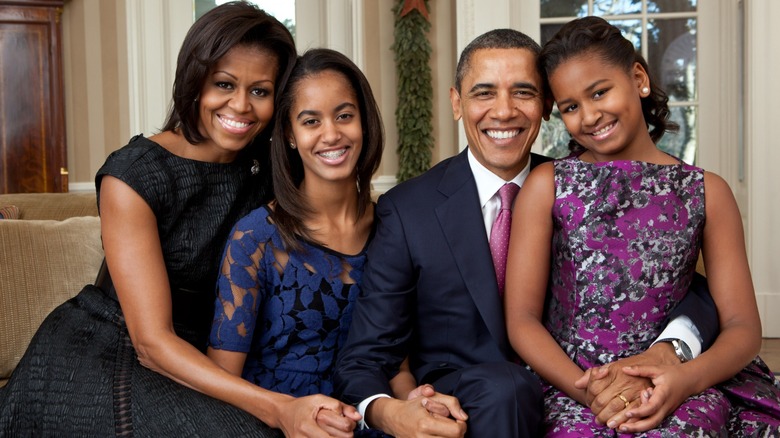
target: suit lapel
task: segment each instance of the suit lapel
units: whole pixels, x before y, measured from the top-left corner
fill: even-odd
[[[502,350],[507,351],[508,345],[502,303],[499,297],[494,270],[484,226],[476,185],[467,158],[465,150],[453,159],[440,183],[439,191],[449,198],[436,208],[436,215],[449,244],[457,265],[458,270],[478,310],[488,329]]]

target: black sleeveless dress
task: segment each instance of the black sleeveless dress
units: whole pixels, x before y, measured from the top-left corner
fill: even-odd
[[[181,385],[140,365],[130,341],[121,310],[111,292],[88,284],[77,296],[55,309],[42,324],[6,386],[0,389],[0,436],[179,436],[237,437],[244,436],[281,436],[281,432],[273,430],[246,412]],[[132,138],[128,145],[110,155],[95,177],[98,194],[103,175],[110,175],[124,181],[147,202],[155,214],[172,292],[173,318],[177,334],[204,352],[212,319],[219,261],[228,233],[237,220],[270,199],[270,174],[267,160],[253,154],[251,145],[230,164],[200,162],[179,157],[140,135]]]

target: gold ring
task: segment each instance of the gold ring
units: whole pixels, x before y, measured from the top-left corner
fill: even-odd
[[[628,409],[630,404],[626,397],[621,394],[618,394],[616,397],[623,401],[625,405],[625,409]]]

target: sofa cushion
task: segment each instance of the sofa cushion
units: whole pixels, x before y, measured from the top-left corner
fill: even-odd
[[[71,218],[63,221],[35,220],[0,221],[0,380],[7,378],[22,356],[31,338],[45,317],[53,308],[79,292],[83,286],[94,281],[103,258],[99,218],[94,216]]]
[[[6,206],[0,206],[0,219],[19,219],[19,210],[17,206],[13,205]]]

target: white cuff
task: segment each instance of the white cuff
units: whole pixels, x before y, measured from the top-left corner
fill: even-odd
[[[703,341],[697,328],[689,317],[685,316],[679,316],[670,322],[652,345],[663,339],[679,339],[683,341],[687,344],[691,351],[693,358],[695,358],[701,353]]]
[[[358,425],[360,429],[368,429],[370,428],[365,421],[366,415],[365,415],[367,408],[375,399],[384,397],[387,398],[392,398],[386,394],[378,394],[367,398],[362,401],[358,404],[357,409],[359,413],[362,417]]]

